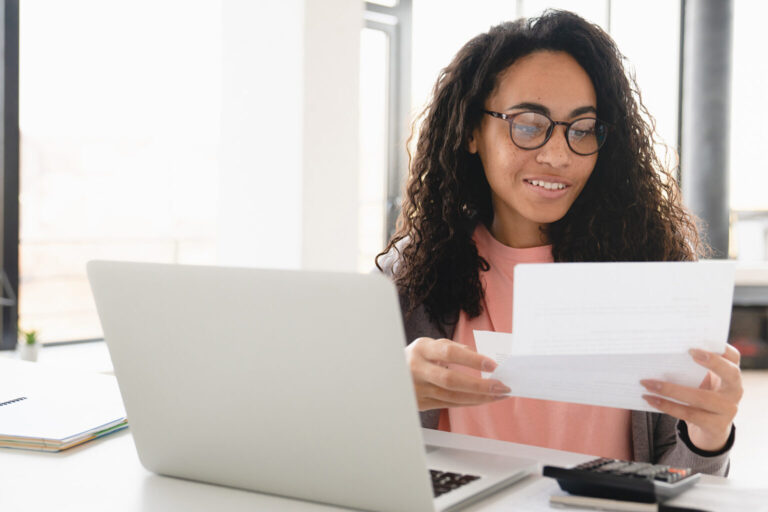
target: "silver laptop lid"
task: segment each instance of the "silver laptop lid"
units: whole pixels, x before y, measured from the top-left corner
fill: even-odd
[[[404,335],[395,288],[384,276],[94,261],[88,264],[88,274],[141,463],[149,470],[168,475],[356,508],[399,511],[434,510],[416,405],[403,351]]]

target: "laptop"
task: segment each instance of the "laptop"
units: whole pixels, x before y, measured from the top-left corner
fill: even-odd
[[[159,474],[364,510],[389,511],[448,511],[463,507],[540,469],[534,460],[428,446],[424,447],[412,382],[404,354],[404,333],[395,286],[382,275],[333,273],[99,261],[88,262],[88,275],[139,457],[146,469]],[[438,493],[433,492],[433,477],[438,481]]]

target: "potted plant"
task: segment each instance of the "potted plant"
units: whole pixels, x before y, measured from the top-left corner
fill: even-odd
[[[39,341],[37,336],[38,334],[36,330],[31,330],[25,331],[19,328],[19,332],[20,336],[19,341],[19,350],[21,359],[28,361],[36,361],[38,357]]]

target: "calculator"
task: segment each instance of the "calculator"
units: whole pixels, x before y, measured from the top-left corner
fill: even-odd
[[[551,466],[544,466],[542,475],[557,479],[559,486],[563,490],[576,495],[651,503],[660,502],[677,495],[694,485],[700,478],[700,473],[692,473],[691,468],[675,468],[670,466],[605,458],[600,458],[569,468]]]

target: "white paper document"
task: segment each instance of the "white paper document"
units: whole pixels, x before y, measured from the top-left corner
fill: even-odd
[[[654,411],[641,397],[649,392],[638,382],[642,379],[657,379],[693,387],[699,386],[708,371],[694,362],[687,350],[694,347],[717,353],[724,353],[730,323],[735,263],[726,261],[699,262],[519,264],[514,269],[513,333],[474,331],[477,351],[500,363],[491,376],[504,382],[512,391],[509,395],[630,409]]]
[[[57,451],[106,434],[124,428],[126,415],[116,379],[112,376],[66,370],[37,363],[0,359],[0,447],[20,448],[51,451]]]

